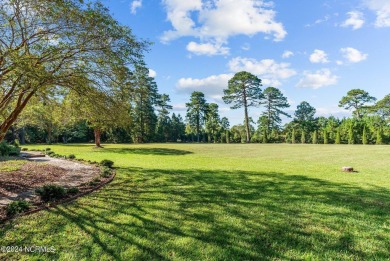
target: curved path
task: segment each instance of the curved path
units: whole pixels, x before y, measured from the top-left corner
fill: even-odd
[[[28,160],[44,164],[48,164],[53,165],[62,169],[66,171],[66,175],[61,176],[57,181],[49,183],[68,187],[73,187],[91,181],[100,174],[100,170],[97,166],[88,165],[77,162],[56,158],[52,158],[47,156],[43,157],[28,157],[34,154],[26,152],[22,154],[24,154]],[[17,193],[13,193],[10,195],[4,195],[0,194],[0,207],[4,206],[15,200],[22,199],[29,200],[35,196],[34,191],[36,189],[32,189]]]

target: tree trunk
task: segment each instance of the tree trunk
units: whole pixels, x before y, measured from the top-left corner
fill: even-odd
[[[245,114],[245,120],[246,136],[246,143],[249,143],[250,141],[250,133],[249,124],[248,109],[247,100],[247,96],[245,88],[245,84],[244,83],[243,94],[243,98]]]
[[[19,133],[20,144],[23,145],[25,144],[25,127],[21,127],[23,128],[19,129],[20,132]]]
[[[99,128],[95,128],[94,131],[95,143],[96,147],[101,147],[101,129]]]
[[[198,144],[200,141],[200,115],[198,112],[196,122],[197,140]]]
[[[28,102],[35,93],[35,91],[31,91],[25,98],[23,101],[24,95],[25,94],[21,94],[18,99],[17,104],[12,113],[8,116],[6,120],[3,121],[0,125],[0,142],[2,142],[9,128],[11,127],[27,104]]]
[[[246,100],[245,103],[245,120],[246,136],[246,143],[249,143],[250,141],[250,131],[249,124],[248,109],[246,105]]]

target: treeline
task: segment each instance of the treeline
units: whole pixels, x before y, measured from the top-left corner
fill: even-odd
[[[263,107],[262,115],[255,121],[248,116],[250,143],[299,143],[322,144],[390,144],[390,127],[389,123],[390,109],[390,94],[372,105],[366,105],[368,101],[372,102],[376,100],[363,90],[351,90],[340,102],[340,106],[349,109],[349,105],[354,105],[353,117],[340,119],[333,117],[315,117],[316,109],[306,102],[299,103],[292,117],[281,109],[290,107],[287,100],[277,88],[269,87],[263,91],[258,105]],[[140,94],[133,103],[127,127],[106,127],[102,133],[101,138],[102,142],[119,143],[180,142],[227,143],[245,143],[247,138],[245,119],[243,124],[230,126],[228,119],[220,116],[217,103],[207,103],[203,92],[193,92],[188,103],[186,103],[187,111],[185,119],[179,114],[170,113],[171,108],[169,96],[165,94],[158,94],[154,84],[150,84],[154,88],[149,88],[148,99],[143,101]],[[96,137],[93,125],[87,120],[72,116],[71,109],[67,106],[67,98],[56,102],[52,99],[44,103],[37,103],[29,107],[20,119],[16,128],[12,127],[7,136],[8,141],[18,139],[20,143],[93,142]],[[281,115],[293,118],[290,122],[282,126]],[[366,97],[366,102],[362,101],[362,97]]]
[[[352,90],[340,100],[340,107],[353,110],[353,118],[345,119],[315,117],[316,109],[306,102],[299,104],[293,116],[285,112],[289,106],[287,99],[279,89],[272,87],[261,90],[261,79],[248,72],[238,72],[230,79],[222,100],[233,109],[240,109],[244,111],[243,124],[230,126],[228,119],[220,116],[218,104],[207,102],[203,93],[194,91],[186,104],[187,112],[185,116],[171,114],[172,106],[168,95],[159,93],[156,82],[151,78],[143,56],[150,44],[135,37],[130,28],[121,25],[110,15],[110,11],[99,2],[72,0],[55,1],[33,0],[1,0],[0,8],[0,142],[5,139],[14,143],[94,142],[99,147],[101,142],[134,143],[161,142],[243,142],[338,143],[351,143],[378,144],[389,143],[390,95],[378,101],[363,90]],[[249,107],[256,107],[262,112],[256,123],[249,115]],[[292,117],[292,121],[283,127],[281,117]]]

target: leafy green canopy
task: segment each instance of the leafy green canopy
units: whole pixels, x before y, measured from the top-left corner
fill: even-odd
[[[6,132],[19,116],[33,96],[45,95],[46,92],[59,92],[65,88],[73,90],[86,97],[90,88],[106,93],[112,92],[115,86],[119,86],[125,81],[128,74],[128,69],[143,60],[143,53],[149,44],[137,40],[133,35],[128,27],[122,26],[110,16],[109,10],[100,3],[86,3],[74,0],[53,1],[33,0],[1,0],[0,5],[0,126],[0,141],[4,138]]]

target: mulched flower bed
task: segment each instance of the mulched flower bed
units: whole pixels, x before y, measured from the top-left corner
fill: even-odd
[[[53,165],[43,163],[26,161],[19,169],[10,171],[0,171],[0,197],[7,198],[13,197],[17,194],[34,190],[45,185],[58,183],[59,180],[66,179],[69,174],[69,170]],[[90,175],[87,179],[80,175],[79,176],[79,184],[76,186],[72,186],[78,188],[78,193],[74,194],[68,194],[63,198],[61,200],[49,202],[43,202],[36,194],[29,198],[30,207],[28,212],[21,214],[22,215],[28,214],[54,206],[60,203],[67,202],[96,190],[108,183],[114,178],[116,172],[112,171],[112,176],[104,178],[100,174],[100,169],[98,166],[90,165],[94,167],[91,171],[93,171],[94,177],[91,181]],[[6,214],[6,210],[7,206],[0,206],[0,223],[1,223],[9,219]]]

